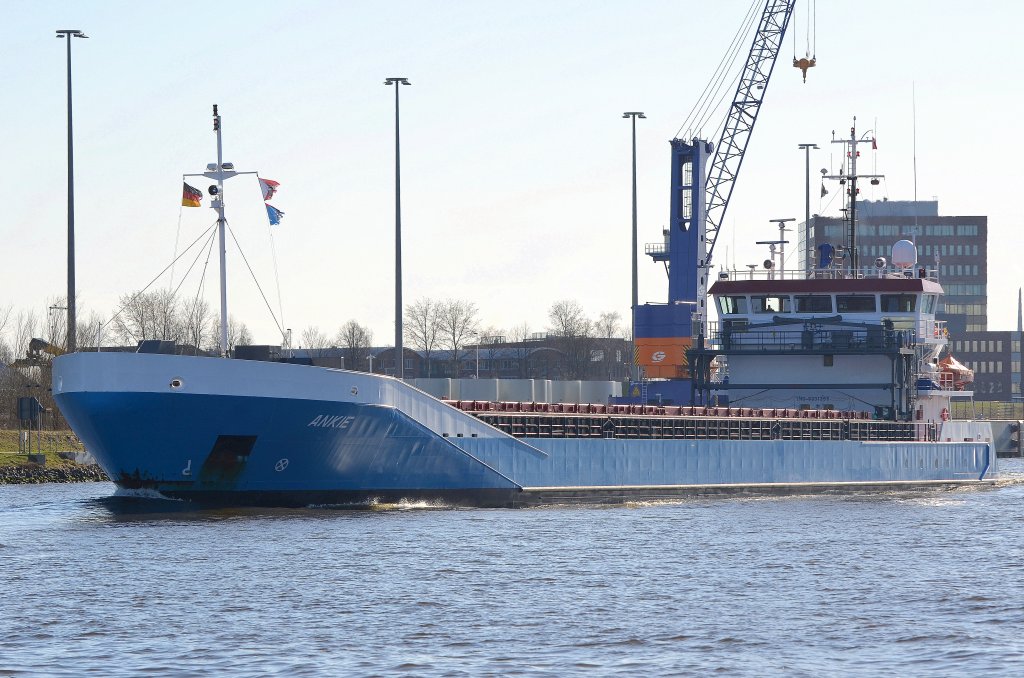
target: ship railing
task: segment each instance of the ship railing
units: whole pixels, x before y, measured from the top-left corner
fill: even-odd
[[[903,268],[888,266],[883,269],[877,269],[871,265],[854,270],[847,268],[817,268],[810,271],[798,268],[786,269],[767,269],[747,268],[750,270],[732,269],[725,269],[718,272],[717,279],[722,281],[757,280],[802,280],[806,279],[827,280],[865,279],[873,278],[894,279],[919,278],[938,283],[938,269],[918,266],[917,267]],[[652,254],[652,248],[658,245],[647,245],[647,253]]]
[[[935,424],[927,422],[897,422],[860,419],[778,418],[699,416],[686,417],[630,415],[593,415],[576,412],[506,412],[495,410],[481,410],[473,412],[478,418],[511,435],[524,438],[572,438],[730,440],[766,441],[777,440],[894,442],[899,441],[934,441],[938,438]]]
[[[710,328],[706,344],[708,349],[729,352],[786,351],[827,351],[831,350],[839,352],[883,351],[912,346],[915,342],[915,333],[911,330],[887,330],[881,327],[854,328],[824,328],[792,330],[748,330],[742,325],[729,326],[724,324],[721,328]]]

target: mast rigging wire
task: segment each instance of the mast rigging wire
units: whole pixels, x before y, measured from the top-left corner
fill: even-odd
[[[225,222],[238,250],[242,257],[266,306],[283,337],[284,333],[284,329],[279,322],[257,279],[253,270],[246,257],[234,232],[229,223],[225,219]]]
[[[144,293],[165,273],[172,268],[177,261],[183,257],[202,239],[210,233],[216,226],[216,221],[207,230],[202,233],[179,255],[149,282],[145,287],[130,298],[127,303],[122,305],[112,317],[105,322],[101,323],[101,326],[106,326],[115,320],[124,311],[128,304],[133,302]]]

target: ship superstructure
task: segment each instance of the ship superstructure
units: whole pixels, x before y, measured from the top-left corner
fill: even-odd
[[[882,261],[875,275],[861,277],[823,269],[797,278],[797,272],[723,272],[711,290],[720,320],[708,324],[708,333],[700,347],[691,353],[695,389],[704,403],[720,399],[750,407],[783,406],[788,408],[863,411],[880,420],[940,422],[943,409],[948,414],[950,397],[970,397],[971,392],[944,387],[938,363],[941,351],[949,342],[944,322],[934,319],[942,289],[932,270],[888,266]],[[905,241],[897,244],[902,249],[912,244]]]

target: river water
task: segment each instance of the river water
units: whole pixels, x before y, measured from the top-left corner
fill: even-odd
[[[420,506],[383,506],[370,510],[272,510],[144,513],[109,498],[115,488],[107,483],[0,487],[0,675],[84,676],[193,675],[512,675],[516,676],[725,674],[730,675],[1023,675],[1024,664],[1024,463],[1003,459],[1003,479],[996,488],[864,495],[701,499],[611,507],[557,507],[515,510],[478,510]]]

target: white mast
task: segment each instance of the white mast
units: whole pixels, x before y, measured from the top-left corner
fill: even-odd
[[[228,350],[228,322],[227,299],[225,222],[223,196],[224,177],[223,170],[221,120],[217,105],[213,105],[214,127],[217,140],[217,163],[216,167],[217,193],[211,201],[211,207],[217,210],[218,218],[219,246],[220,278],[220,337],[221,355],[226,357]]]
[[[212,185],[207,189],[211,197],[210,207],[216,210],[218,217],[217,222],[219,238],[220,287],[220,344],[222,357],[226,357],[228,352],[228,320],[226,270],[226,221],[223,197],[224,181],[235,176],[252,174],[258,176],[257,172],[252,171],[242,172],[235,171],[233,163],[223,161],[221,123],[217,105],[213,105],[213,122],[217,140],[217,162],[206,164],[207,171],[200,174],[184,174],[183,177],[203,177],[217,181],[216,185]]]

